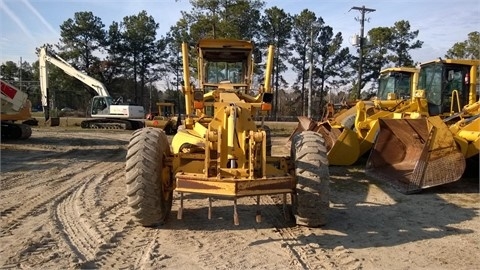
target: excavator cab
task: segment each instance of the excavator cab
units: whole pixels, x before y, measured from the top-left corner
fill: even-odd
[[[478,118],[478,112],[468,109],[476,103],[476,85],[477,67],[480,63],[478,60],[460,60],[449,59],[445,60],[438,60],[422,64],[417,88],[427,101],[428,107],[428,116],[416,118],[398,114],[391,119],[379,119],[380,129],[366,165],[366,173],[380,180],[387,181],[403,193],[414,193],[426,188],[456,181],[460,179],[465,169],[465,157],[468,157],[459,145],[468,145],[468,140],[477,142],[479,138],[471,140],[467,138],[472,135],[462,138],[458,137],[450,128],[458,120]]]
[[[108,116],[110,113],[110,106],[113,102],[113,99],[110,97],[94,96],[92,102],[91,111],[91,115],[94,116]]]

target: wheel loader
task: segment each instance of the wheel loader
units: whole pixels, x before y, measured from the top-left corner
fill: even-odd
[[[273,97],[271,86],[271,78],[274,47],[269,45],[263,84],[253,91],[253,64],[261,62],[261,55],[251,41],[222,39],[201,39],[193,50],[186,42],[182,44],[185,106],[186,114],[183,128],[178,130],[170,144],[163,130],[147,126],[134,132],[129,142],[126,159],[126,185],[128,204],[135,221],[144,226],[155,226],[166,221],[172,209],[173,192],[178,192],[179,198],[178,219],[183,219],[184,193],[200,194],[208,198],[208,218],[212,217],[212,196],[233,200],[233,223],[238,226],[237,200],[242,197],[253,197],[259,206],[261,196],[279,196],[283,201],[285,217],[295,216],[296,224],[315,227],[325,224],[329,202],[329,181],[328,162],[323,138],[320,134],[309,131],[301,132],[292,139],[291,156],[271,156],[269,152],[270,129],[254,120],[261,118],[271,110]],[[196,58],[197,86],[190,79],[190,51]],[[261,222],[260,207],[256,209],[256,221]]]
[[[480,149],[480,105],[476,92],[478,67],[480,60],[439,59],[421,65],[418,87],[418,92],[427,103],[428,115],[404,112],[394,114],[393,119],[379,119],[380,129],[367,162],[366,169],[367,174],[380,180],[389,182],[402,193],[414,193],[426,188],[453,182],[460,179],[466,168],[466,159],[478,157]],[[478,162],[474,169],[478,170]]]
[[[395,111],[419,111],[419,109],[425,108],[424,104],[414,94],[415,86],[418,80],[418,69],[405,67],[396,67],[382,70],[379,79],[379,88],[376,96],[373,100],[359,101],[353,107],[338,115],[333,119],[317,123],[305,117],[299,117],[299,124],[296,130],[292,134],[292,136],[298,132],[304,130],[309,130],[321,133],[326,142],[328,159],[330,165],[339,165],[346,166],[354,164],[360,157],[370,150],[374,139],[378,129],[378,118],[384,118],[391,117]]]

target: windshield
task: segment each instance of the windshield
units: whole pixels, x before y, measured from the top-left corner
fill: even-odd
[[[245,71],[243,69],[243,62],[206,62],[206,69],[205,78],[207,83],[212,83],[216,84],[227,81],[231,83],[244,83],[243,80]]]
[[[105,98],[108,106],[112,105],[114,102],[112,97],[109,96],[105,97]]]
[[[425,66],[421,68],[419,76],[419,80],[417,89],[421,90],[425,90],[426,97],[429,103],[437,105],[441,105],[442,78],[442,66],[435,64],[433,65]]]
[[[404,98],[409,98],[411,94],[411,83],[412,77],[410,73],[406,72],[389,72],[380,76],[379,81],[379,87],[377,95],[378,99],[383,100],[387,100],[388,93],[396,93],[397,97]]]

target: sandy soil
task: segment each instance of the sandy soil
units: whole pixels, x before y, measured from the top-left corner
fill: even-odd
[[[478,179],[467,179],[412,195],[400,194],[386,184],[369,179],[363,172],[362,166],[343,167],[330,167],[331,181],[331,207],[329,224],[321,228],[309,228],[293,226],[284,220],[279,199],[271,196],[262,197],[262,223],[255,223],[256,206],[253,198],[239,199],[240,226],[233,226],[233,202],[226,200],[214,200],[213,219],[207,220],[208,199],[198,196],[186,195],[183,220],[176,220],[178,205],[175,200],[168,223],[159,228],[143,228],[133,223],[126,207],[124,175],[124,163],[130,131],[76,131],[58,128],[35,128],[29,141],[1,143],[1,174],[0,207],[1,213],[0,246],[0,269],[65,269],[69,268],[138,269],[354,269],[480,269],[480,231]],[[284,154],[286,138],[274,138],[273,154]]]

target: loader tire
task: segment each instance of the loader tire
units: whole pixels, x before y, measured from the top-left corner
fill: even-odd
[[[128,205],[135,221],[146,227],[154,226],[163,224],[166,220],[171,210],[172,204],[172,198],[171,179],[162,179],[162,170],[164,167],[164,160],[165,156],[170,154],[170,147],[164,131],[160,129],[149,127],[137,130],[133,133],[128,145],[126,160],[126,181]]]
[[[305,131],[296,134],[292,140],[291,149],[291,155],[295,164],[296,186],[296,194],[292,203],[293,213],[295,216],[297,225],[312,227],[317,227],[323,225],[327,222],[327,217],[329,205],[329,178],[328,161],[323,137],[318,133],[311,131]]]

